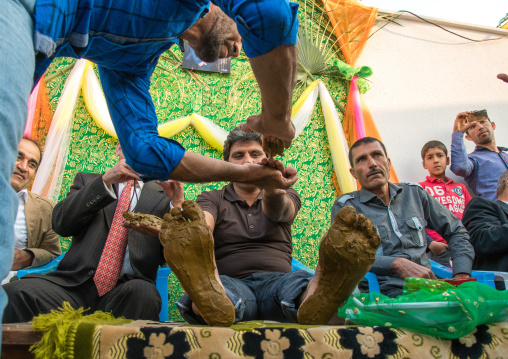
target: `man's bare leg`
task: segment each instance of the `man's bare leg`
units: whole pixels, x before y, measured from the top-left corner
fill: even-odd
[[[327,324],[337,310],[351,294],[358,283],[368,271],[374,262],[376,252],[381,240],[377,233],[375,226],[362,214],[357,214],[354,207],[348,206],[341,209],[336,215],[333,223],[328,231],[323,237],[320,247],[318,263],[314,277],[309,283],[301,298],[301,304],[298,311],[298,323],[303,324],[317,324],[322,325]]]
[[[213,235],[210,228],[207,224],[201,208],[193,201],[184,201],[182,211],[178,208],[173,208],[170,213],[165,215],[159,237],[164,247],[164,254],[166,261],[179,280],[184,290],[188,294],[199,313],[208,324],[214,326],[230,326],[234,323],[235,311],[233,304],[227,296],[219,278],[215,263]]]

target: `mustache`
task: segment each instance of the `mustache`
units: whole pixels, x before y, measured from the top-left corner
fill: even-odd
[[[27,177],[25,175],[25,173],[18,171],[14,171],[14,175],[15,174],[22,176],[23,178]]]
[[[377,168],[378,169],[373,169],[368,172],[366,176],[368,177],[375,174],[382,174],[384,173],[381,169]]]

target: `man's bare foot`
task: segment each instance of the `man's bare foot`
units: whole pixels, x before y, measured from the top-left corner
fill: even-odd
[[[269,136],[263,136],[262,141],[262,146],[265,153],[267,153],[268,157],[283,156],[284,154],[284,142],[281,140],[275,137]]]
[[[146,226],[157,227],[161,228],[160,227],[162,223],[162,219],[161,218],[154,215],[140,213],[136,213],[128,211],[126,211],[122,213],[122,216],[133,225],[141,224]]]
[[[159,238],[164,247],[164,254],[166,261],[179,280],[184,290],[189,296],[203,318],[209,325],[218,326],[230,326],[234,323],[235,311],[233,304],[227,296],[218,276],[214,258],[214,244],[211,229],[207,224],[203,213],[198,204],[193,201],[184,201],[181,209],[173,208],[170,213],[165,215],[163,221]]]
[[[278,138],[273,136],[263,135],[262,138],[262,143],[263,151],[266,153],[268,157],[283,156],[285,148],[289,148],[291,141],[284,141]],[[250,128],[248,122],[244,122],[239,124],[240,129],[245,132],[257,132]],[[256,116],[249,117],[255,118]],[[252,124],[252,120],[250,123]]]
[[[281,141],[284,148],[289,148],[295,135],[295,129],[293,123],[289,118],[284,121],[268,118],[262,114],[254,115],[248,117],[245,123],[240,123],[240,128],[246,132],[250,132],[250,131],[259,133],[263,135],[263,147],[265,148],[269,147],[264,142],[271,142],[277,139]]]
[[[321,241],[318,263],[314,277],[309,283],[306,290],[302,295],[302,302],[298,311],[298,320],[299,324],[316,325],[326,325],[337,310],[352,293],[355,287],[368,271],[374,262],[376,252],[381,240],[375,228],[367,218],[361,214],[357,214],[354,207],[348,206],[342,208],[336,215],[333,223]]]

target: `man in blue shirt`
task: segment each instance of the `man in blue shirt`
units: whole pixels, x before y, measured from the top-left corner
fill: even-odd
[[[486,110],[478,110],[480,111],[462,112],[457,115],[454,124],[452,137],[451,154],[451,164],[450,168],[453,173],[464,178],[466,182],[473,192],[478,196],[493,200],[497,200],[496,193],[497,180],[508,168],[508,157],[507,148],[497,146],[494,134],[496,126],[489,118]],[[463,139],[465,133],[466,139],[475,143],[475,149],[472,153],[467,154]]]
[[[97,64],[111,116],[128,164],[136,171],[145,175],[145,179],[177,179],[190,182],[231,181],[246,182],[261,186],[268,181],[277,187],[288,188],[297,177],[286,178],[276,169],[260,165],[240,166],[186,152],[178,143],[157,136],[157,120],[149,89],[151,75],[156,67],[159,56],[180,40],[187,40],[204,61],[213,61],[219,57],[238,56],[242,43],[260,87],[262,102],[262,113],[247,120],[248,126],[264,135],[267,142],[281,143],[287,148],[295,134],[290,120],[291,106],[297,65],[296,42],[298,28],[297,13],[298,5],[287,1],[214,0],[214,5],[208,0],[159,0],[138,2],[106,0],[3,0],[0,15],[0,31],[2,38],[0,45],[0,150],[5,160],[0,166],[0,189],[5,195],[0,197],[0,205],[4,210],[0,216],[0,277],[4,276],[11,267],[13,247],[12,234],[17,202],[9,182],[16,155],[17,145],[21,137],[27,113],[27,99],[35,81],[39,79],[55,57],[85,58]],[[0,289],[0,313],[5,305],[5,293]]]

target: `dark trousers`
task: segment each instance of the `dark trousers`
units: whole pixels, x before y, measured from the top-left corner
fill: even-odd
[[[158,316],[161,306],[161,298],[155,286],[147,281],[139,279],[121,280],[112,290],[99,298],[92,277],[81,285],[70,287],[63,287],[41,277],[35,278],[26,278],[6,284],[3,287],[8,296],[8,303],[4,312],[3,323],[30,322],[35,315],[48,313],[52,310],[60,308],[65,300],[75,309],[82,308],[90,308],[88,314],[98,310],[111,313],[115,317],[122,316],[129,319],[138,319],[158,321]]]

